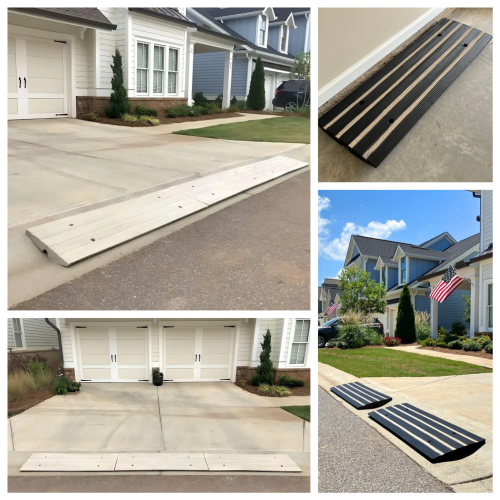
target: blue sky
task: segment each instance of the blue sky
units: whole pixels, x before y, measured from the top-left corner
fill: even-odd
[[[480,212],[480,200],[473,198],[472,193],[465,191],[436,190],[430,191],[403,190],[399,191],[366,190],[360,191],[325,191],[318,192],[318,230],[319,234],[318,245],[319,254],[318,269],[318,285],[327,277],[335,277],[342,268],[351,233],[414,244],[419,244],[447,230],[458,241],[479,232],[480,226],[476,219]]]

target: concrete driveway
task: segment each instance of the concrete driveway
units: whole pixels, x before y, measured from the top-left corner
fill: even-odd
[[[9,226],[14,226],[77,208],[112,199],[150,188],[205,175],[230,166],[285,152],[297,148],[299,144],[259,143],[258,149],[253,142],[237,141],[224,141],[171,134],[174,130],[204,127],[227,122],[235,122],[267,118],[261,115],[246,115],[239,118],[221,119],[165,125],[153,128],[133,128],[94,123],[74,119],[10,121],[8,125],[9,209]]]
[[[11,451],[57,451],[61,452],[90,451],[221,451],[283,451],[298,452],[309,451],[309,446],[303,438],[309,431],[304,429],[308,423],[268,402],[263,398],[249,393],[229,382],[203,383],[166,384],[158,388],[148,383],[84,384],[80,395],[55,396],[24,412],[9,419],[12,442]]]

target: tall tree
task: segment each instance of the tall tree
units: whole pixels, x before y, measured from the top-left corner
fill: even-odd
[[[339,313],[343,314],[350,310],[360,312],[366,315],[373,313],[384,313],[387,304],[385,299],[386,291],[385,286],[372,279],[370,273],[362,269],[355,267],[343,269],[340,274],[339,292],[341,305]]]
[[[259,111],[264,109],[266,104],[265,97],[265,78],[263,62],[260,57],[258,57],[251,78],[249,92],[246,104],[247,108]]]
[[[113,73],[111,84],[112,84],[112,93],[110,97],[109,104],[105,109],[106,116],[110,118],[121,118],[126,113],[130,113],[130,104],[127,97],[127,92],[124,86],[124,79],[122,63],[122,56],[117,48],[113,57],[113,64],[110,65]]]
[[[267,330],[262,343],[261,342],[262,351],[260,355],[260,365],[256,369],[256,374],[252,378],[252,385],[257,386],[263,383],[267,384],[272,385],[274,381],[274,373],[272,370],[273,364],[271,358],[271,333],[269,328]]]
[[[395,336],[401,338],[402,344],[412,343],[416,341],[415,315],[413,305],[412,305],[410,292],[408,286],[404,285],[399,301],[396,323]]]

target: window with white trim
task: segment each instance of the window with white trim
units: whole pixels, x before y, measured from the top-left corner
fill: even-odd
[[[291,365],[304,365],[306,357],[308,342],[309,338],[310,324],[310,320],[296,320],[295,325],[295,329],[292,342],[290,358],[289,363]]]
[[[164,81],[165,59],[165,47],[155,44],[153,50],[153,94],[160,94],[160,95],[164,93]]]
[[[406,283],[406,257],[402,257],[400,263],[401,261],[401,282],[402,284]]]
[[[149,63],[149,44],[141,42],[137,42],[137,71],[136,92],[140,94],[148,94],[148,85]]]
[[[281,51],[282,52],[287,52],[287,44],[288,30],[288,26],[285,24],[286,25],[282,25],[281,40],[281,45],[280,43]]]
[[[168,87],[167,94],[177,94],[178,82],[178,74],[179,54],[179,50],[177,49],[170,48],[169,51],[168,77]]]
[[[386,289],[387,287],[387,267],[383,266],[385,267],[382,267],[382,282],[384,285]]]
[[[491,283],[487,285],[487,306],[488,324],[488,328],[493,328],[493,283]]]
[[[12,320],[11,318],[14,335],[15,343],[16,348],[21,349],[22,349],[26,346],[23,345],[23,334],[21,320],[12,318]]]
[[[265,46],[266,32],[266,26],[267,22],[266,21],[266,17],[260,14],[259,19],[258,42],[259,45],[264,46]]]

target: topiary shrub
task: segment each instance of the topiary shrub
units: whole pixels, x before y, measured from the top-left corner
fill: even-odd
[[[271,333],[269,328],[267,330],[262,343],[261,342],[262,351],[260,355],[260,365],[256,369],[256,374],[252,378],[252,386],[259,386],[262,384],[266,384],[273,385],[275,375],[272,370],[273,364],[271,358]]]
[[[127,97],[127,92],[123,84],[124,79],[123,75],[122,58],[118,49],[117,48],[113,57],[113,64],[111,64],[113,75],[111,83],[112,87],[112,93],[110,97],[109,104],[105,109],[106,116],[110,118],[121,118],[126,113],[130,113],[130,104]]]
[[[237,96],[233,96],[233,97],[230,101],[230,105],[233,106],[237,106],[238,101],[236,97]]]
[[[407,285],[404,285],[399,301],[396,323],[395,336],[401,338],[403,344],[408,344],[416,341],[415,316],[409,289]]]
[[[157,115],[157,110],[155,109],[149,108],[146,106],[142,104],[137,104],[134,109],[134,114],[140,116],[151,116],[156,117]]]
[[[485,344],[484,347],[485,352],[490,353],[488,354],[493,354],[493,343],[492,341],[490,342]]]
[[[434,345],[436,347],[444,348],[448,348],[448,344],[444,343],[446,342],[436,341]]]
[[[466,326],[460,321],[455,321],[452,325],[452,330],[451,328],[450,334],[458,336],[456,337],[465,336],[467,332]]]
[[[247,108],[259,111],[263,110],[266,104],[265,97],[265,80],[264,67],[261,58],[258,56],[255,66],[255,68],[252,74],[250,84],[249,93],[246,100]]]
[[[208,102],[207,98],[204,96],[203,92],[197,92],[193,94],[193,98],[194,106],[205,106]]]
[[[303,387],[304,385],[304,381],[298,379],[294,379],[290,377],[287,375],[282,375],[277,382],[277,385],[291,388],[298,387]]]
[[[449,349],[461,350],[464,348],[464,344],[459,340],[456,340],[449,342],[448,345],[447,345]]]
[[[436,343],[433,338],[427,338],[423,340],[418,343],[422,346],[434,347],[436,344]]]
[[[478,352],[482,350],[482,348],[480,344],[471,338],[470,340],[464,343],[463,344],[463,350],[465,351],[469,351]]]

